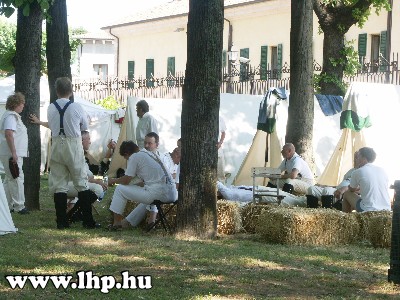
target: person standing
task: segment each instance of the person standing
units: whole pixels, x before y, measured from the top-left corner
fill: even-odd
[[[357,212],[387,210],[391,210],[389,191],[389,180],[385,171],[381,168],[372,164],[375,160],[376,154],[372,148],[364,147],[359,149],[357,156],[357,161],[358,169],[353,172],[351,176],[350,183],[348,187],[348,191],[343,194],[343,202],[342,211],[347,213],[356,210]]]
[[[29,212],[25,206],[24,184],[23,161],[23,157],[28,157],[28,139],[27,130],[21,119],[20,113],[23,111],[25,103],[25,96],[21,93],[17,92],[7,98],[6,105],[6,111],[0,119],[0,159],[4,167],[5,176],[4,183],[4,188],[10,211],[16,211],[20,214],[28,214]],[[18,177],[13,176],[9,166],[13,164],[18,168],[19,173]],[[8,161],[12,159],[12,163]]]
[[[65,76],[57,79],[55,84],[57,96],[60,98],[49,105],[47,114],[48,124],[51,131],[52,138],[50,168],[50,176],[54,186],[54,200],[56,212],[57,229],[69,228],[69,224],[67,218],[67,203],[68,181],[71,180],[78,192],[78,203],[82,210],[83,226],[86,228],[95,228],[101,226],[94,221],[92,214],[92,209],[88,184],[88,178],[85,165],[84,150],[82,144],[81,131],[88,129],[88,121],[86,113],[79,104],[68,99],[73,93],[71,80]]]
[[[140,149],[144,149],[144,143],[145,137],[148,133],[153,132],[157,134],[159,133],[158,130],[158,123],[156,119],[149,113],[149,107],[148,103],[144,100],[141,100],[137,102],[136,107],[137,116],[139,117],[139,120],[137,124],[136,131],[136,138],[137,144]]]

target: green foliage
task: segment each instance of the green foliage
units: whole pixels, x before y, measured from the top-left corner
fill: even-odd
[[[71,64],[72,64],[76,61],[77,57],[77,53],[76,51],[79,45],[81,45],[81,40],[74,37],[88,32],[87,31],[87,30],[81,27],[77,28],[75,28],[69,29],[69,40],[71,55]]]
[[[16,35],[16,25],[6,22],[0,21],[0,70],[9,73],[13,72],[14,68],[12,61],[15,55],[16,49],[15,45]]]
[[[4,14],[7,18],[9,17],[14,13],[16,8],[23,8],[23,15],[25,16],[29,16],[30,12],[30,6],[35,0],[0,0],[0,15]],[[39,4],[43,13],[46,18],[48,17],[48,10],[51,4],[52,4],[54,0],[36,0],[38,4]]]
[[[121,107],[122,107],[118,101],[113,97],[115,96],[109,96],[105,98],[100,100],[96,101],[96,104],[101,106],[106,109],[113,110],[115,110]]]
[[[313,82],[314,88],[315,93],[321,93],[321,82],[330,83],[332,83],[339,87],[342,93],[340,94],[344,95],[345,94],[348,87],[348,84],[338,79],[335,75],[323,73],[319,74],[314,74],[313,78]]]

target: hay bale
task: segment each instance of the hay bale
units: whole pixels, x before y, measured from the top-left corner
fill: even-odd
[[[278,207],[277,206],[277,204],[269,203],[265,204],[255,203],[249,203],[241,208],[240,212],[242,219],[242,225],[244,230],[249,233],[255,233],[256,227],[257,226],[260,214],[265,210],[267,210]]]
[[[239,204],[236,202],[224,200],[218,200],[217,205],[218,223],[217,228],[218,234],[233,234],[239,232],[242,228],[242,221],[239,210]]]
[[[391,244],[392,222],[392,211],[381,211],[381,212],[370,217],[369,222],[369,229],[368,236],[371,243],[374,247],[390,248]]]
[[[379,217],[383,218],[382,222],[384,218],[389,218],[391,223],[392,217],[392,212],[390,211],[367,211],[369,212],[353,213],[356,217],[359,224],[359,228],[360,228],[358,235],[360,240],[370,240],[370,236],[371,230],[375,232],[376,232],[376,229],[371,227],[371,219],[376,218],[374,217]],[[381,235],[383,232],[383,230],[381,226]]]
[[[308,245],[320,245],[347,244],[352,242],[358,238],[359,226],[356,217],[352,214],[346,214],[337,210],[329,209],[319,209],[289,208],[279,207],[272,209],[263,211],[260,216],[256,230],[266,241],[271,242],[285,244]]]

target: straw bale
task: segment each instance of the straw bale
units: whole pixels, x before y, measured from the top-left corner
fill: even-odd
[[[242,229],[242,220],[240,214],[240,210],[238,202],[223,200],[218,200],[217,205],[218,223],[217,228],[218,234],[234,234],[240,232]]]
[[[370,240],[371,224],[370,222],[372,218],[377,217],[389,218],[391,223],[392,217],[392,212],[386,211],[367,211],[369,212],[356,213],[352,213],[357,216],[356,217],[359,224],[359,239],[362,240]]]
[[[256,203],[249,203],[241,208],[240,212],[242,219],[242,225],[244,230],[249,233],[255,233],[256,228],[259,218],[260,214],[265,210],[267,210],[278,207],[277,206],[277,204],[269,203],[264,204]]]
[[[368,214],[368,231],[366,232],[366,236],[374,247],[389,248],[391,244],[392,219],[392,211],[380,211],[378,212],[373,212],[373,214]],[[365,214],[364,212],[360,214]]]
[[[329,209],[284,208],[284,206],[272,209],[263,211],[260,216],[256,232],[260,234],[266,241],[285,244],[312,245],[348,244],[355,240],[359,231],[359,226],[356,217],[352,214],[346,214],[337,210]]]

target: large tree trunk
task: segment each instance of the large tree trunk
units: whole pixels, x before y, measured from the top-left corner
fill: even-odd
[[[72,78],[71,73],[70,62],[71,56],[69,40],[67,17],[67,13],[66,0],[56,0],[49,10],[49,13],[51,17],[51,22],[46,24],[47,40],[46,49],[48,73],[48,78],[50,93],[50,101],[53,102],[58,98],[55,90],[55,82],[58,77],[67,77]]]
[[[324,32],[323,49],[323,65],[322,70],[320,76],[325,79],[320,81],[321,94],[330,95],[340,95],[344,96],[345,91],[341,87],[345,65],[343,64],[332,64],[332,58],[336,61],[341,61],[346,62],[347,59],[344,53],[344,49],[345,45],[344,41],[345,35],[332,26],[331,28],[326,28]]]
[[[189,0],[187,59],[185,82],[183,87],[182,122],[182,152],[178,209],[177,226],[179,234],[207,238],[213,238],[217,232],[216,189],[218,124],[219,116],[221,74],[222,60],[221,56],[223,41],[223,0]]]
[[[27,208],[31,210],[40,209],[39,199],[40,179],[41,143],[39,126],[30,123],[28,117],[30,113],[34,113],[39,116],[40,104],[40,88],[41,54],[42,28],[42,20],[43,18],[40,6],[35,1],[31,4],[29,17],[23,16],[22,8],[18,8],[16,43],[15,70],[15,91],[21,92],[25,95],[26,101],[25,107],[22,113],[22,119],[28,131],[29,147],[29,157],[24,159],[25,190],[26,204]]]
[[[305,160],[311,165],[313,165],[312,145],[314,114],[313,83],[313,64],[312,47],[313,19],[312,0],[308,0],[302,1],[292,0],[291,5],[291,20],[290,53],[291,76],[290,85],[290,99],[288,113],[288,119],[286,135],[286,142],[293,143],[298,154],[302,155]]]

